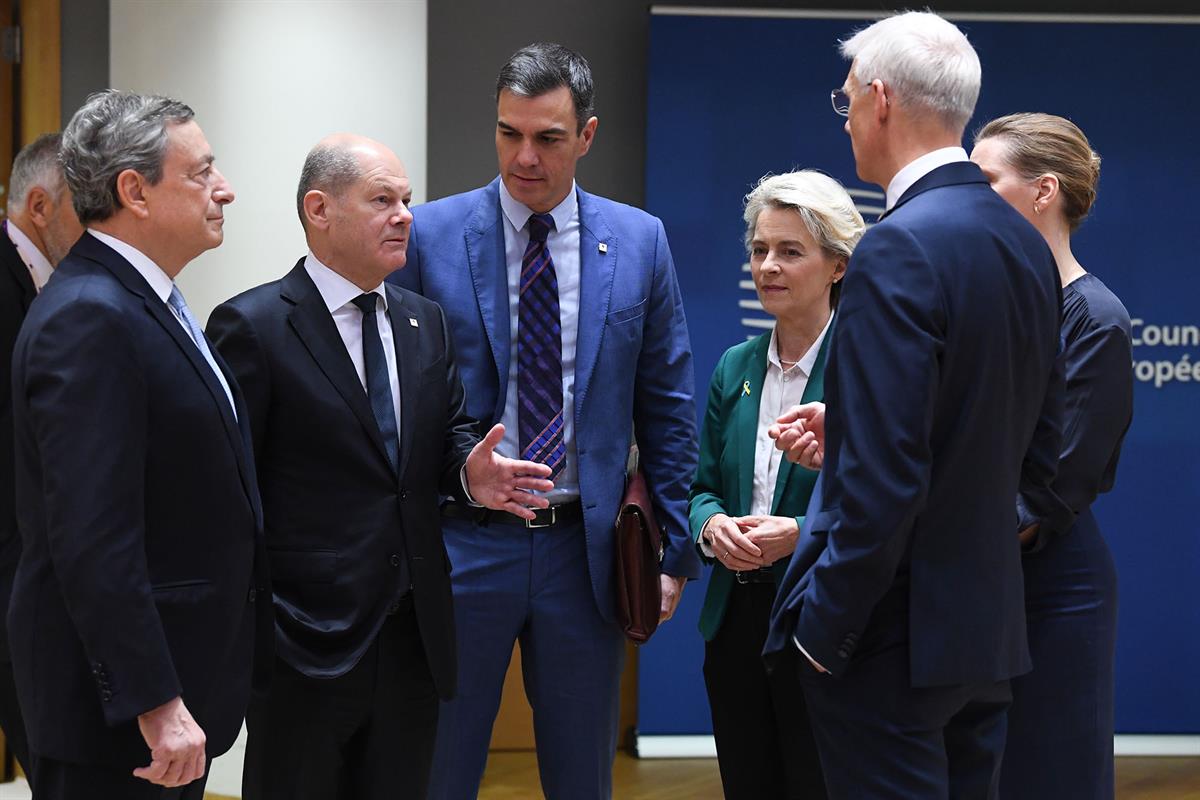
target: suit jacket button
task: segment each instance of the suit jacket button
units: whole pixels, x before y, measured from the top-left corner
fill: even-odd
[[[401,490],[400,494],[400,498],[402,501],[407,500],[408,494],[407,490]]]
[[[104,689],[101,694],[102,697],[105,702],[111,702],[113,695],[111,691],[107,689]]]
[[[401,564],[401,560],[400,556],[396,554],[392,554],[389,559],[390,563],[393,567],[399,567]]]
[[[253,604],[256,600],[256,588],[251,588],[248,592],[247,599],[249,603]]]
[[[844,660],[848,658],[850,654],[849,650],[843,647],[837,651],[838,657]]]

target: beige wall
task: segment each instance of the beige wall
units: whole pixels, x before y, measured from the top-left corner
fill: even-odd
[[[204,322],[215,305],[249,287],[281,277],[306,250],[294,203],[299,172],[306,152],[321,136],[341,129],[369,135],[390,145],[406,163],[417,203],[426,197],[426,0],[112,0],[110,22],[112,87],[171,95],[190,104],[238,198],[227,212],[224,245],[199,257],[180,275],[179,284],[196,316]]]

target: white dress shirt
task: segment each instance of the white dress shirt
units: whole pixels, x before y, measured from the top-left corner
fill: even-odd
[[[124,258],[146,281],[184,331],[189,341],[195,342],[190,326],[175,310],[168,302],[175,284],[171,278],[151,259],[135,247],[108,234],[89,228],[88,233],[108,246]],[[205,358],[205,362],[211,367],[217,379],[224,390],[236,419],[237,413],[229,384],[215,362]]]
[[[890,210],[907,190],[920,179],[937,168],[950,163],[969,161],[965,148],[958,146],[951,146],[929,152],[912,161],[896,173],[886,189],[885,209]]]
[[[332,317],[364,390],[368,391],[364,360],[362,330],[364,313],[351,301],[364,293],[362,289],[325,265],[309,251],[304,263],[305,270],[314,283]],[[382,282],[370,292],[376,294],[376,319],[385,357],[396,422],[396,429],[400,432],[401,414],[397,359],[390,317],[387,312],[389,302]]]
[[[575,183],[560,204],[549,212],[556,225],[547,236],[547,244],[554,267],[558,285],[561,334],[565,464],[555,481],[555,489],[547,495],[553,506],[579,498],[577,454],[574,438],[574,399],[575,361],[580,300],[580,223]],[[520,459],[518,404],[518,359],[517,348],[520,276],[524,254],[529,241],[527,223],[533,211],[513,198],[501,180],[500,185],[500,201],[503,217],[510,320],[510,361],[505,406],[501,421],[505,427],[505,435],[497,450],[501,455]]]
[[[34,286],[39,293],[52,275],[53,268],[49,261],[32,241],[19,227],[9,220],[5,226],[10,240],[16,248],[19,255],[30,270]]]
[[[767,353],[767,367],[759,400],[759,410],[756,437],[751,503],[748,515],[763,516],[771,514],[777,480],[783,454],[768,435],[768,430],[785,410],[801,402],[822,344],[828,332],[833,319],[832,313],[825,326],[812,344],[797,363],[785,369],[778,355],[777,330],[772,330]],[[715,557],[711,545],[701,536],[700,543],[701,551],[709,558]]]

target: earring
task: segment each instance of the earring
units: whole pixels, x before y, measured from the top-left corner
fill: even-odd
[[[1037,203],[1035,203],[1033,207],[1033,209],[1035,213],[1035,215],[1040,215],[1041,210],[1041,205]]]

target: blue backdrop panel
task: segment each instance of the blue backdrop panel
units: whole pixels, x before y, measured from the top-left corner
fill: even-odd
[[[1073,118],[1104,158],[1098,205],[1076,238],[1076,255],[1123,299],[1135,321],[1135,420],[1126,444],[1115,490],[1095,506],[1120,571],[1120,607],[1117,664],[1117,725],[1119,732],[1200,733],[1200,532],[1196,512],[1200,496],[1200,427],[1196,423],[1200,388],[1200,274],[1195,241],[1196,188],[1200,183],[1200,104],[1188,101],[1191,66],[1200,42],[1198,25],[961,21],[983,63],[983,90],[970,131],[992,117],[1016,111],[1045,111]],[[880,188],[863,184],[855,174],[849,139],[830,106],[829,91],[842,85],[848,68],[836,51],[836,41],[869,20],[654,16],[650,29],[646,206],[665,223],[678,269],[695,351],[699,407],[716,360],[727,347],[763,329],[744,263],[741,199],[762,174],[806,167],[821,168],[847,185],[870,220],[883,204]],[[639,727],[642,734],[698,734],[712,731],[701,672],[703,645],[695,626],[705,585],[689,585],[676,619],[661,629],[641,653]]]

